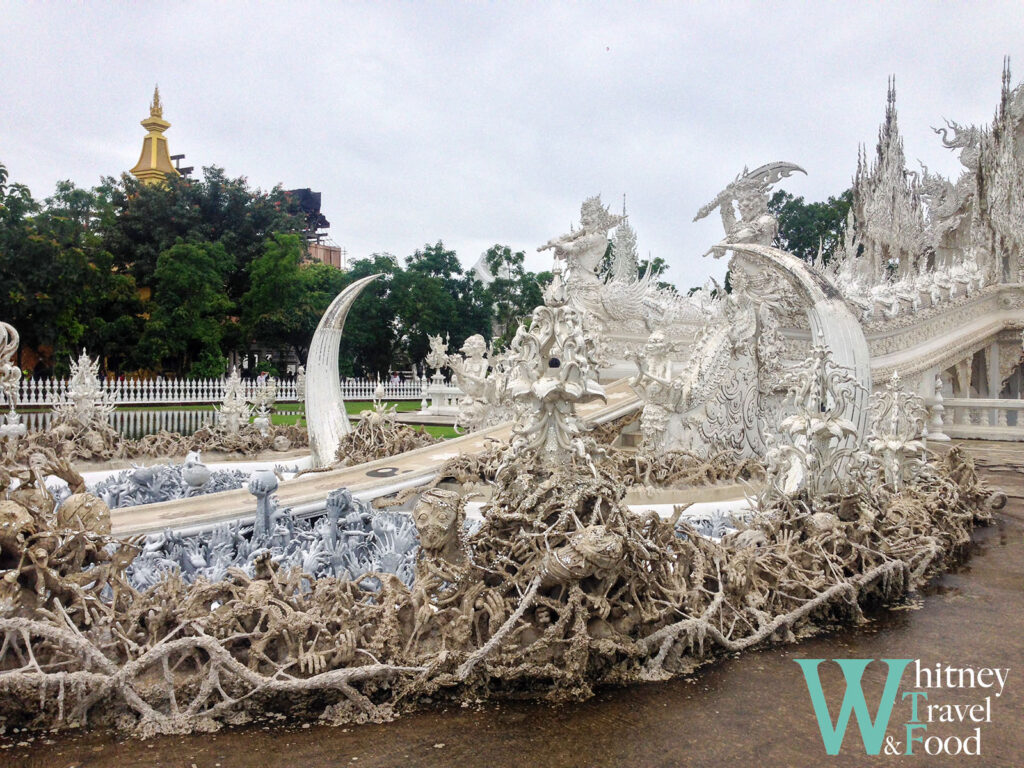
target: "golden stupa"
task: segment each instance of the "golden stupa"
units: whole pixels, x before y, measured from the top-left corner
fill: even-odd
[[[145,184],[164,183],[168,175],[180,175],[171,162],[166,137],[162,134],[171,124],[163,119],[158,86],[155,90],[149,116],[140,123],[148,132],[144,139],[140,159],[130,172]]]

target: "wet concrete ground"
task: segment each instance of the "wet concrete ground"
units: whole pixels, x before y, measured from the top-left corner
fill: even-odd
[[[558,706],[527,703],[492,704],[476,708],[412,714],[391,723],[343,728],[247,728],[214,734],[117,742],[101,735],[61,736],[17,746],[18,735],[0,742],[0,766],[35,768],[208,768],[333,766],[509,766],[566,768],[704,766],[849,766],[924,765],[1024,766],[1024,447],[995,444],[975,449],[991,483],[1005,489],[1011,498],[993,526],[977,530],[970,560],[930,588],[916,610],[891,611],[867,625],[796,645],[753,652],[706,667],[692,679],[606,690],[584,703]],[[931,723],[925,736],[968,736],[981,727],[980,757],[866,756],[853,720],[839,756],[826,755],[797,658],[912,658],[927,666],[1010,668],[1002,697],[980,689],[932,690],[928,704],[976,704],[991,694],[991,723]],[[821,665],[824,690],[835,717],[843,681],[836,664]],[[876,662],[866,670],[864,690],[873,714],[884,682],[885,666]],[[896,704],[887,734],[905,743],[902,726],[909,718],[909,701]],[[905,673],[902,691],[910,689],[913,666]]]

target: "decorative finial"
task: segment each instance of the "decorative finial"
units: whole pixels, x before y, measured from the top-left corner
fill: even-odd
[[[160,98],[158,84],[154,90],[153,98],[150,109],[151,116],[162,117],[162,106]]]
[[[895,116],[896,90],[895,85],[895,75],[891,75],[888,82],[886,116],[889,120]]]
[[[1011,86],[1010,58],[1008,54],[1004,58],[1004,64],[1002,76],[1002,87],[999,114],[1000,118],[1004,117],[1010,100]]]

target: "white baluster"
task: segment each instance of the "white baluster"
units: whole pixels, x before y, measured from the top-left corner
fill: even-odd
[[[930,421],[928,428],[928,436],[930,440],[940,442],[950,441],[949,436],[944,433],[943,414],[945,410],[943,403],[943,382],[940,376],[936,376],[934,384],[935,394],[933,402],[929,409]]]

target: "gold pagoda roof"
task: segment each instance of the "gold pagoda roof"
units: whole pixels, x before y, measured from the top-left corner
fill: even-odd
[[[154,91],[153,100],[150,107],[150,115],[140,123],[148,132],[144,138],[139,161],[129,172],[145,183],[164,183],[168,175],[180,175],[171,162],[166,136],[162,135],[171,124],[163,118],[162,106],[158,86]]]

